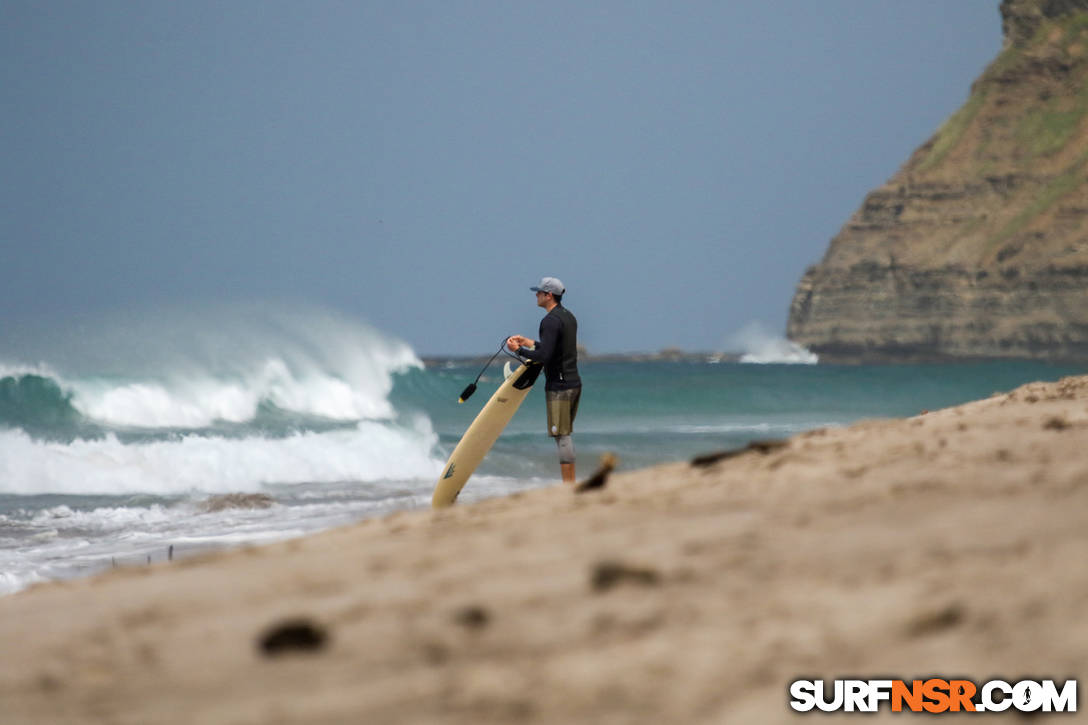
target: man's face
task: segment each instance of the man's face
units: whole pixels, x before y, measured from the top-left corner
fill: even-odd
[[[537,305],[540,307],[546,307],[551,297],[550,293],[545,292],[541,291],[536,291],[536,297]]]

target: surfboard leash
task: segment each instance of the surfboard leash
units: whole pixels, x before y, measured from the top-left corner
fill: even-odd
[[[503,339],[498,349],[485,364],[476,377],[474,381],[467,386],[460,395],[458,402],[460,404],[466,401],[476,391],[478,382],[487,368],[501,352],[505,351],[507,337]]]

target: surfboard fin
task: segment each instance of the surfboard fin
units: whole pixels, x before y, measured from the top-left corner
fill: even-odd
[[[509,378],[513,374],[513,370],[510,362],[508,361],[504,363],[503,372],[504,380]]]

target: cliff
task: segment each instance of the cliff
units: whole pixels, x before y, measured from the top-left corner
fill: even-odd
[[[1000,7],[1005,38],[1003,50],[973,85],[966,103],[881,187],[871,192],[831,243],[822,261],[805,272],[792,301],[787,336],[817,353],[825,361],[941,359],[963,357],[1008,357],[1054,359],[1088,359],[1088,60],[1088,0],[1005,0]]]

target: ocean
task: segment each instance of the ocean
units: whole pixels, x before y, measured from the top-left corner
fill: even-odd
[[[426,507],[441,467],[466,428],[502,379],[502,355],[487,369],[473,398],[459,406],[458,394],[479,373],[479,366],[450,361],[424,366],[413,350],[393,336],[325,310],[273,314],[257,307],[225,314],[184,314],[170,320],[141,316],[21,337],[0,353],[0,595],[39,581],[83,576],[118,566],[140,566],[215,548],[280,540],[394,511]],[[691,458],[698,454],[868,418],[905,416],[981,398],[1032,380],[1049,380],[1085,372],[1084,366],[1009,361],[918,365],[834,366],[811,364],[813,357],[782,344],[750,354],[741,362],[720,362],[718,356],[680,361],[582,361],[584,390],[574,434],[580,474],[590,473],[601,453],[614,452],[626,469]],[[462,503],[557,482],[558,468],[554,443],[545,433],[542,385],[536,386],[462,494]],[[228,493],[265,494],[267,507],[215,509],[208,499]]]

